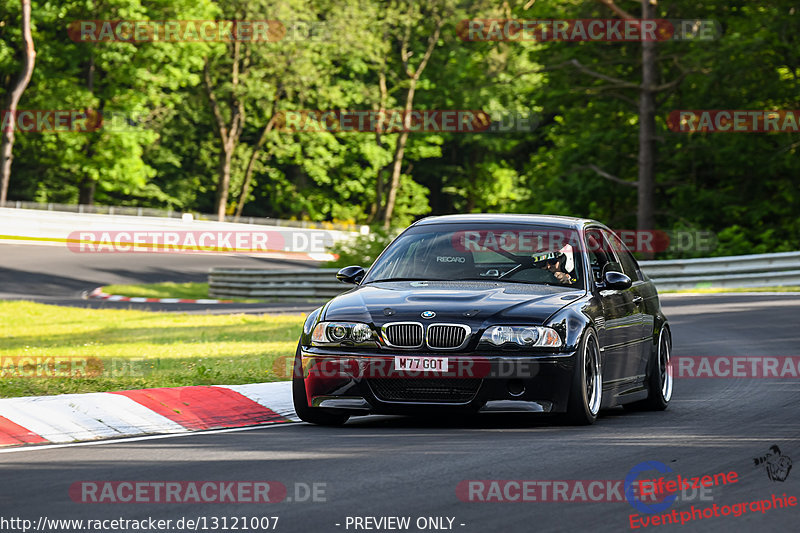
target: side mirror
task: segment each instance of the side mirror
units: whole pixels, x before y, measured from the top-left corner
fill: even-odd
[[[364,277],[366,272],[364,268],[360,266],[347,266],[338,271],[336,278],[341,282],[351,284],[358,284]]]
[[[620,272],[612,271],[605,272],[604,278],[605,282],[602,289],[623,290],[630,288],[632,284],[632,280],[626,275]]]

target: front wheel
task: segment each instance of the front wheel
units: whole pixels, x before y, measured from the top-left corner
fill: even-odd
[[[577,425],[589,425],[595,423],[600,408],[602,397],[602,364],[597,336],[593,329],[587,327],[576,355],[576,366],[574,371],[567,412],[567,417],[570,422]]]
[[[317,408],[309,407],[308,403],[303,374],[301,356],[301,349],[299,344],[298,344],[292,372],[292,385],[293,401],[296,414],[303,421],[317,425],[330,426],[340,426],[346,423],[349,418],[349,415],[331,411],[324,408]]]

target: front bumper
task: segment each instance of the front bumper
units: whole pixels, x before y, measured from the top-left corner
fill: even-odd
[[[344,410],[353,415],[368,414],[419,414],[439,411],[488,412],[566,412],[575,361],[575,353],[532,355],[497,353],[457,354],[399,352],[394,353],[354,352],[342,353],[327,349],[303,347],[300,352],[308,406]],[[448,372],[403,372],[393,370],[394,356],[448,357]]]

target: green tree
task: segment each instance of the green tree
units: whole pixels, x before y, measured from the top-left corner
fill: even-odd
[[[146,9],[136,0],[117,0],[102,3],[71,1],[58,3],[34,3],[32,19],[35,40],[40,44],[37,67],[20,106],[29,109],[52,110],[84,110],[102,115],[104,122],[99,130],[47,133],[27,132],[20,139],[20,164],[15,172],[21,178],[15,186],[16,197],[31,197],[39,201],[131,203],[152,199],[163,204],[173,201],[153,184],[154,170],[142,160],[145,149],[159,140],[159,128],[181,97],[180,91],[199,82],[198,50],[205,44],[157,42],[150,43],[73,41],[67,27],[74,20],[129,20],[198,19],[207,18],[214,10],[206,1],[150,2]]]
[[[31,31],[31,5],[30,0],[21,0],[20,4],[21,34],[21,41],[20,46],[22,59],[19,75],[12,86],[7,91],[7,101],[1,113],[10,117],[13,124],[18,104],[32,76],[34,67],[36,54]],[[14,127],[9,128],[4,127],[0,133],[1,137],[0,142],[0,206],[4,205],[6,200],[11,171],[11,167],[13,156],[13,147],[15,138]]]

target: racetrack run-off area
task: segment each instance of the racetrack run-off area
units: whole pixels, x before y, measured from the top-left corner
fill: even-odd
[[[684,477],[735,471],[739,482],[712,489],[709,501],[687,498],[675,502],[669,510],[722,505],[800,493],[800,477],[792,470],[783,482],[771,481],[764,466],[754,464],[776,444],[786,458],[800,458],[800,425],[796,407],[800,398],[800,383],[795,379],[697,379],[676,379],[673,402],[665,412],[628,412],[621,409],[602,413],[598,423],[589,427],[567,427],[543,416],[484,415],[470,418],[413,418],[380,416],[354,419],[340,429],[297,424],[279,425],[246,431],[204,432],[176,437],[113,442],[53,449],[32,446],[0,455],[0,473],[17,483],[0,486],[0,501],[14,502],[14,515],[36,519],[46,511],[49,518],[90,519],[150,516],[163,519],[234,516],[279,516],[282,531],[341,531],[348,517],[381,516],[452,517],[455,531],[529,531],[534,520],[536,531],[553,532],[578,529],[590,523],[597,532],[630,530],[629,516],[637,511],[626,502],[485,502],[460,500],[455,489],[464,480],[622,480],[637,463],[659,461]],[[800,298],[793,295],[720,295],[665,295],[662,304],[673,328],[675,356],[749,356],[790,354],[800,340]],[[69,493],[71,484],[85,480],[268,480],[282,483],[288,491],[284,500],[261,507],[232,503],[202,504],[125,503],[89,504],[74,502]],[[680,531],[792,531],[798,519],[797,507],[693,521],[680,527]],[[316,499],[302,497],[315,482],[322,493]],[[387,497],[367,498],[364,494],[381,494]]]

